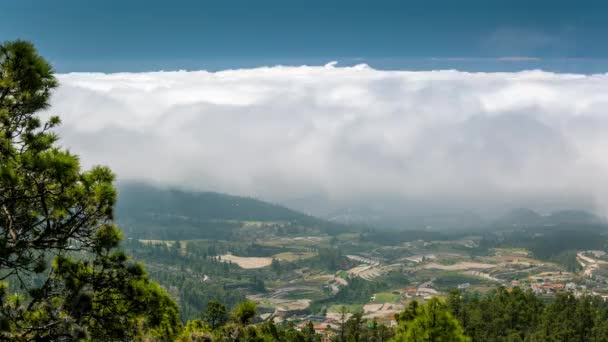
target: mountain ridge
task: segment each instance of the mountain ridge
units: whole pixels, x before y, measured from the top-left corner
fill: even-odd
[[[246,221],[282,223],[298,226],[316,227],[325,232],[339,231],[345,229],[345,225],[325,220],[276,204],[249,197],[236,196],[215,192],[206,192],[187,191],[174,188],[165,188],[142,182],[129,181],[118,183],[119,198],[116,207],[116,219],[129,237],[152,239],[186,239],[209,238],[230,238],[230,232],[240,227]]]

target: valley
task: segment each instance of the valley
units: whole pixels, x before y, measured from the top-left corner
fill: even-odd
[[[182,216],[174,221],[202,222],[200,230],[214,223],[219,227],[227,227],[218,238],[198,238],[202,233],[182,233],[183,239],[159,239],[164,233],[160,232],[151,239],[148,232],[127,239],[123,247],[138,260],[147,263],[151,277],[160,283],[180,304],[184,319],[196,318],[210,299],[217,299],[231,306],[245,299],[255,301],[260,311],[260,319],[275,317],[275,321],[303,321],[314,320],[330,324],[344,314],[363,313],[364,317],[391,324],[396,314],[414,300],[423,302],[435,296],[444,296],[455,290],[483,294],[499,287],[518,287],[548,298],[560,292],[570,291],[578,296],[589,295],[608,296],[608,260],[603,250],[607,230],[594,222],[556,222],[551,226],[519,222],[512,224],[498,223],[484,231],[475,230],[454,232],[419,230],[391,231],[342,225],[312,218],[299,222],[305,216],[289,217],[274,216],[271,221],[253,217],[239,220],[239,211],[235,210],[231,219],[208,218],[204,222],[200,217]],[[166,219],[156,213],[147,218],[159,226]],[[586,230],[585,239],[573,238],[579,230]]]

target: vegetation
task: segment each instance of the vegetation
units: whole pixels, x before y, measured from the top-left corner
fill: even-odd
[[[244,222],[275,222],[278,229],[286,233],[298,232],[299,227],[307,227],[314,228],[314,232],[323,232],[338,233],[346,228],[342,225],[329,222],[294,211],[284,207],[250,198],[233,196],[211,192],[195,193],[172,189],[163,189],[141,183],[126,182],[120,184],[119,190],[121,195],[117,205],[116,215],[118,220],[129,236],[144,239],[179,240],[204,239],[230,239],[236,230],[242,226]],[[172,230],[166,230],[169,225]]]
[[[602,341],[608,340],[608,304],[599,297],[582,296],[578,298],[569,293],[558,294],[556,299],[547,303],[530,292],[525,292],[516,287],[511,290],[499,288],[484,296],[467,294],[454,291],[450,294],[447,300],[447,306],[463,327],[464,333],[475,341]]]
[[[254,324],[250,322],[256,310],[255,304],[248,302],[244,302],[235,309],[230,315],[231,319],[214,328],[199,320],[188,322],[183,332],[178,338],[182,341],[193,341],[199,339],[206,338],[216,341],[266,341],[289,342],[316,342],[321,341],[321,335],[315,331],[312,321],[305,322],[298,328],[292,323],[277,325],[271,320]],[[393,330],[384,325],[363,318],[361,312],[353,314],[348,320],[344,316],[334,329],[328,331],[333,341],[343,342],[350,341],[368,341],[372,340],[387,341],[393,336]]]
[[[525,292],[518,288],[510,290],[499,288],[485,295],[468,294],[457,291],[452,291],[445,301],[434,297],[423,304],[413,301],[395,317],[399,325],[395,328],[390,328],[373,320],[365,319],[359,310],[346,319],[346,309],[330,333],[332,341],[367,341],[371,340],[394,341],[556,341],[605,341],[608,337],[608,304],[598,297],[575,297],[570,294],[558,295],[556,300],[546,303],[530,292]],[[320,337],[311,327],[312,323],[306,324],[299,332],[290,324],[277,326],[271,321],[250,325],[251,313],[256,310],[253,304],[246,302],[236,308],[231,315],[232,320],[213,330],[207,325],[201,325],[198,329],[198,334],[207,334],[219,341],[226,340],[227,336],[240,336],[242,341],[317,341]],[[189,322],[185,331],[193,324]]]
[[[0,44],[0,340],[23,341],[255,341],[316,342],[328,337],[334,341],[608,341],[608,304],[584,285],[597,286],[607,280],[603,250],[606,245],[606,227],[580,212],[563,212],[546,218],[521,210],[502,223],[508,228],[486,233],[475,239],[461,232],[414,231],[404,232],[352,229],[257,200],[212,193],[193,194],[176,190],[162,190],[139,184],[123,184],[116,212],[117,191],[111,169],[99,166],[83,172],[78,157],[60,147],[54,129],[61,123],[58,117],[41,118],[40,111],[47,109],[51,92],[57,85],[52,68],[28,42],[17,41]],[[456,288],[489,287],[508,280],[528,282],[529,289],[498,287],[482,295],[478,290],[449,292],[443,299],[427,295]],[[384,316],[367,317],[364,308],[389,306],[399,301],[399,309],[390,309],[397,327],[389,327]],[[226,261],[228,253],[241,258],[266,258],[266,265],[244,268]],[[339,318],[320,328],[311,321],[326,316],[339,305]],[[533,294],[539,283],[561,291],[553,296]],[[280,312],[297,311],[306,319],[284,320]],[[115,222],[126,225],[126,240]],[[424,304],[410,299],[413,291],[418,298],[425,298]],[[441,270],[435,262],[457,267]]]
[[[405,310],[396,317],[400,324],[396,335],[393,341],[410,341],[414,342],[431,341],[468,341],[471,339],[465,336],[458,322],[452,315],[447,308],[446,304],[437,298],[433,298],[420,307],[414,300]]]
[[[515,247],[527,249],[532,252],[534,256],[542,260],[547,260],[554,259],[559,260],[568,259],[564,255],[573,251],[580,250],[599,250],[604,249],[606,238],[606,226],[597,224],[557,224],[559,225],[541,226],[533,226],[490,233],[486,233],[481,243],[485,250],[489,248],[502,247]],[[570,261],[569,265],[573,266]]]
[[[123,235],[113,223],[113,207],[116,200],[116,191],[113,185],[114,176],[108,168],[96,167],[88,171],[81,171],[78,158],[57,145],[58,136],[52,131],[61,121],[53,115],[43,123],[37,112],[47,108],[51,90],[57,86],[51,66],[37,54],[32,44],[20,40],[0,45],[0,262],[2,278],[21,291],[17,294],[10,293],[6,284],[0,285],[0,337],[12,340],[73,340],[86,338],[100,340],[132,338],[136,335],[153,335],[171,338],[181,327],[176,305],[166,292],[148,278],[142,266],[133,262],[123,253],[116,249]]]

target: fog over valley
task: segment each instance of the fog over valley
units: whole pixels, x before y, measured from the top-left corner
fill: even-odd
[[[528,207],[542,211],[571,208],[589,210],[604,216],[608,207],[608,159],[604,158],[608,142],[608,116],[604,115],[608,102],[608,75],[559,74],[540,71],[471,73],[450,70],[413,72],[376,70],[364,64],[345,68],[334,62],[321,66],[276,66],[214,72],[196,71],[129,73],[71,73],[58,75],[60,86],[52,98],[50,113],[62,115],[61,143],[79,155],[85,167],[100,164],[111,166],[121,180],[147,181],[159,185],[256,197],[325,217],[390,215],[395,216],[472,213],[483,216],[497,216],[513,208]]]

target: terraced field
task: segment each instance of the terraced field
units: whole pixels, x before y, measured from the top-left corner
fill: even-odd
[[[283,252],[285,253],[280,253],[273,256],[275,258],[280,261],[292,262],[294,261],[307,259],[316,256],[317,254],[313,252]]]
[[[258,257],[243,257],[235,256],[231,254],[226,254],[219,257],[222,261],[235,263],[240,267],[246,269],[252,269],[265,267],[271,265],[272,261],[272,258]]]
[[[449,265],[443,265],[435,263],[430,263],[423,266],[423,268],[428,269],[436,269],[450,271],[460,270],[479,269],[488,269],[497,267],[497,264],[490,264],[471,262],[460,262],[455,264]]]

